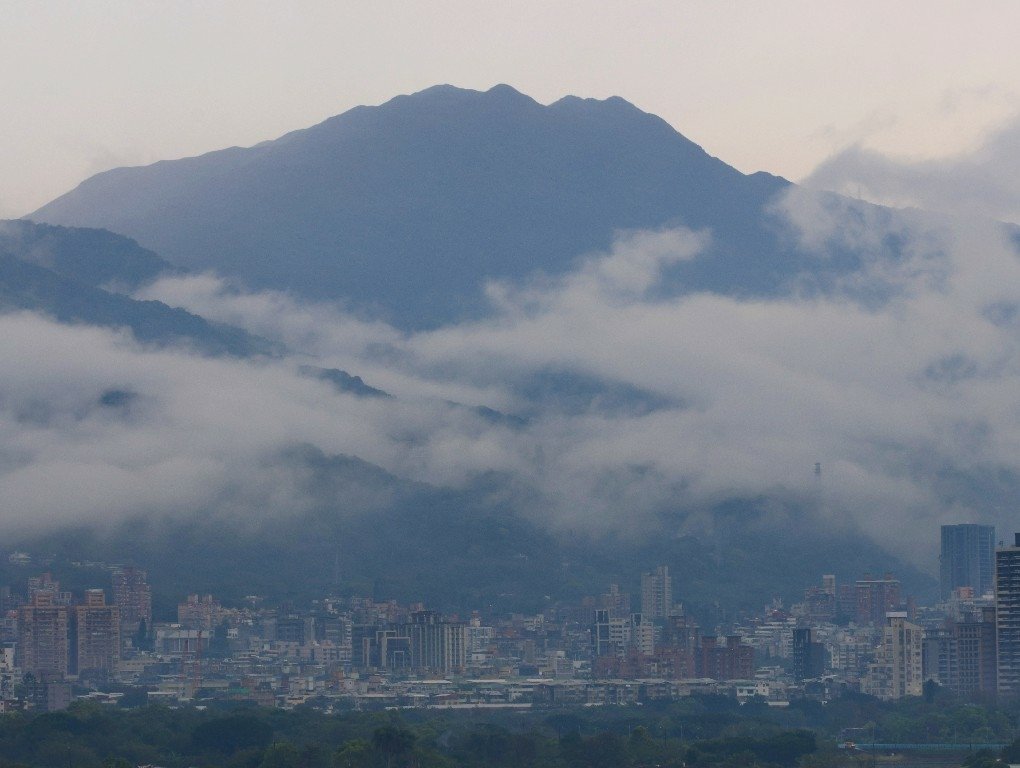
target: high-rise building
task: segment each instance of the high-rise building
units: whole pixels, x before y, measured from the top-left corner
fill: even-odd
[[[957,678],[953,687],[954,692],[961,695],[981,694],[994,695],[996,688],[996,652],[995,609],[987,606],[975,616],[953,625],[957,656]]]
[[[827,574],[822,576],[822,589],[824,593],[831,595],[834,597],[836,596],[837,587],[836,576],[833,574]]]
[[[882,643],[876,655],[876,661],[869,665],[869,669],[861,685],[862,692],[884,699],[891,700],[909,696],[918,696],[922,694],[924,677],[923,660],[923,628],[908,621],[906,612],[888,612],[886,619],[886,625],[883,630]]]
[[[411,638],[403,634],[397,629],[377,630],[376,641],[378,646],[379,660],[380,667],[392,670],[399,670],[410,669],[412,661]]]
[[[647,620],[658,620],[667,618],[672,613],[672,581],[669,573],[668,566],[658,566],[654,571],[641,575],[641,614]]]
[[[122,634],[135,635],[143,621],[147,634],[152,632],[152,605],[151,590],[144,570],[129,566],[115,568],[112,575],[114,604],[119,608]]]
[[[401,635],[409,638],[410,656],[411,665],[413,669],[444,674],[461,671],[466,667],[467,625],[462,622],[447,621],[433,611],[418,611],[411,615],[411,622],[404,626]]]
[[[613,636],[613,621],[610,609],[596,609],[591,631],[591,646],[592,656],[595,658],[617,654],[619,650],[619,644]]]
[[[1014,697],[1020,694],[1020,533],[1016,533],[1014,546],[998,549],[995,553],[995,584],[997,689],[1000,696]]]
[[[929,627],[926,631],[922,643],[922,654],[923,676],[926,682],[931,680],[948,689],[955,690],[954,686],[959,678],[959,657],[957,644],[951,627],[947,626],[940,627]]]
[[[697,675],[720,681],[729,680],[746,680],[753,679],[754,671],[754,648],[744,643],[739,636],[729,636],[725,638],[724,644],[720,645],[716,636],[702,637],[697,659]]]
[[[985,606],[978,609],[968,611],[958,617],[947,619],[944,625],[937,628],[929,627],[925,634],[923,652],[924,680],[932,680],[961,696],[993,696],[996,692],[996,632],[995,607]]]
[[[78,674],[99,671],[113,673],[120,658],[120,611],[117,606],[107,605],[104,592],[100,589],[91,589],[86,591],[84,604],[75,607],[76,625],[76,653]]]
[[[275,623],[275,639],[280,642],[303,644],[310,640],[312,635],[310,631],[309,622],[304,616],[294,614],[277,616]]]
[[[366,669],[379,667],[380,663],[376,638],[377,627],[373,624],[351,624],[352,666],[357,669]]]
[[[792,643],[792,673],[795,680],[801,681],[820,677],[825,673],[826,659],[826,653],[824,644],[813,641],[811,628],[798,628],[793,630]]]
[[[868,576],[855,582],[856,609],[855,616],[857,623],[861,625],[872,624],[880,627],[885,621],[887,613],[899,611],[901,604],[900,582],[890,574],[886,574],[882,579],[876,579]]]
[[[837,617],[838,611],[836,576],[832,575],[823,575],[821,586],[811,587],[805,590],[804,601],[806,612],[806,618],[813,622],[827,622],[832,621]]]
[[[618,584],[610,584],[609,591],[599,596],[598,603],[598,607],[604,609],[608,609],[614,618],[620,618],[630,614],[631,610],[631,597],[629,593],[621,592]]]
[[[655,653],[656,634],[654,625],[641,614],[633,614],[625,618],[614,618],[608,609],[598,609],[596,613],[595,620],[591,628],[591,649],[594,658],[610,656],[622,657],[632,651],[649,656]]]
[[[635,649],[640,653],[646,655],[653,655],[655,648],[655,628],[651,622],[641,614],[634,614],[631,616],[630,631],[630,646]]]
[[[973,524],[942,525],[941,530],[940,578],[942,600],[948,600],[956,588],[969,587],[979,596],[992,593],[994,586],[995,530],[993,526]]]
[[[0,714],[9,711],[8,707],[15,705],[18,697],[15,688],[16,683],[21,681],[16,674],[15,653],[14,646],[0,646]]]
[[[855,584],[839,583],[836,588],[836,618],[840,621],[849,621],[856,618],[857,606],[857,596]]]
[[[199,596],[198,594],[189,594],[185,601],[178,604],[178,623],[185,627],[212,630],[219,626],[225,614],[223,606],[210,595]]]
[[[63,679],[67,674],[69,661],[69,607],[55,603],[53,592],[46,590],[34,592],[31,603],[21,606],[18,615],[18,642],[17,646],[18,664],[25,673],[31,673],[41,680]]]
[[[38,576],[28,578],[28,597],[29,603],[37,592],[49,592],[52,596],[52,603],[59,605],[70,605],[72,601],[72,594],[69,592],[61,592],[59,581],[52,578],[51,574],[48,572]]]

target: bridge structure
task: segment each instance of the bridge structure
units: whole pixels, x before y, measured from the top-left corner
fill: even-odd
[[[1000,751],[1008,745],[1004,743],[886,743],[861,742],[845,742],[839,745],[842,750],[862,752],[881,752],[890,753],[911,752],[944,753],[948,752],[957,753],[963,753],[983,750]]]

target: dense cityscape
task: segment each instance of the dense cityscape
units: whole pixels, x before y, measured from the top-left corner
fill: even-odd
[[[0,162],[0,768],[1020,768],[1020,54],[1020,3],[582,2],[170,2],[0,0],[4,81]]]
[[[308,606],[268,605],[252,595],[242,605],[224,606],[212,595],[184,595],[174,622],[154,620],[151,589],[143,568],[107,565],[112,582],[72,595],[46,572],[2,589],[3,647],[0,688],[3,710],[59,711],[78,698],[125,704],[231,701],[286,708],[310,704],[326,711],[396,708],[536,708],[566,705],[634,704],[707,693],[783,707],[801,698],[827,702],[851,692],[887,700],[921,696],[933,684],[973,701],[1020,693],[1020,545],[996,548],[994,528],[966,523],[941,527],[941,599],[934,605],[917,605],[892,574],[867,575],[843,583],[830,574],[805,589],[803,600],[785,607],[778,599],[758,614],[717,626],[702,626],[685,612],[681,588],[663,565],[641,575],[639,596],[610,583],[605,593],[529,615],[444,615],[420,605],[365,597],[325,595]],[[32,554],[11,552],[8,563],[31,571]]]

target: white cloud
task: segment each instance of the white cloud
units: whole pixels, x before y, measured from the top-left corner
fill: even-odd
[[[409,335],[327,305],[300,305],[283,293],[239,294],[212,276],[162,280],[145,293],[283,342],[302,353],[295,358],[255,362],[195,358],[179,351],[143,351],[122,335],[61,326],[27,315],[0,316],[0,353],[12,372],[0,390],[0,511],[8,525],[217,507],[287,513],[312,503],[277,458],[289,445],[312,444],[328,454],[354,454],[401,476],[454,486],[487,469],[508,473],[538,491],[539,509],[526,510],[551,523],[632,528],[663,510],[684,509],[691,527],[705,524],[696,512],[727,498],[765,495],[813,506],[834,525],[850,522],[895,545],[929,556],[938,522],[970,517],[1008,524],[998,504],[1020,479],[983,493],[987,477],[1020,477],[1020,319],[1020,262],[999,228],[988,223],[904,216],[794,192],[782,206],[803,247],[853,246],[867,253],[861,272],[826,296],[741,300],[707,293],[664,299],[652,290],[663,266],[695,255],[707,236],[681,231],[624,234],[611,253],[591,255],[572,274],[523,286],[491,285],[496,310],[490,319]],[[526,401],[521,383],[548,371],[565,371],[655,395],[660,405],[640,410],[565,410]],[[297,362],[344,368],[399,397],[393,400],[357,399],[297,374]],[[526,427],[498,424],[447,400],[530,414]],[[857,300],[857,285],[878,279],[897,286],[878,306]],[[110,387],[140,393],[136,401],[121,409],[100,408],[96,400]],[[821,484],[812,476],[815,461],[824,464]]]
[[[803,183],[808,186],[897,207],[916,207],[954,214],[986,217],[1020,224],[1020,121],[1015,120],[988,136],[978,147],[947,158],[919,160],[892,156],[858,144],[842,150],[820,164]]]

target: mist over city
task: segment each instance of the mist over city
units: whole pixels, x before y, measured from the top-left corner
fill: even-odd
[[[562,2],[491,8],[469,3],[45,3],[2,2],[0,199],[0,765],[316,766],[489,765],[858,768],[878,762],[980,768],[1020,761],[1020,64],[1014,4],[654,3],[600,7]]]

